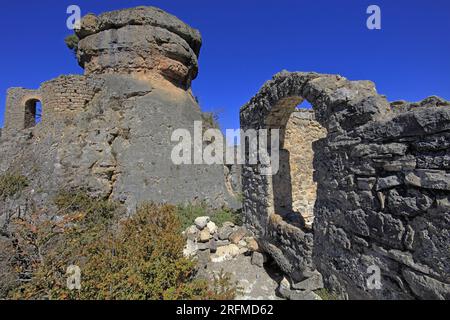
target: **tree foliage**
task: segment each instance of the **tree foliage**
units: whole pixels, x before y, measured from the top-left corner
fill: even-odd
[[[74,52],[75,55],[77,53],[79,40],[78,36],[75,34],[71,34],[64,39],[65,43],[70,50]]]
[[[28,182],[27,178],[21,175],[17,174],[10,173],[6,173],[0,176],[0,200],[5,200],[6,198],[10,198],[15,196],[21,192],[24,188],[28,186]]]

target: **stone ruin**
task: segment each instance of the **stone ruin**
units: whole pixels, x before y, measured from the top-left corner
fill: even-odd
[[[351,81],[336,75],[282,72],[266,83],[257,95],[241,109],[241,129],[281,129],[280,170],[274,177],[259,174],[264,164],[244,165],[242,169],[243,213],[247,226],[257,236],[259,247],[273,258],[289,279],[282,283],[283,291],[311,288],[311,283],[324,281],[325,286],[348,298],[412,299],[450,299],[450,103],[432,96],[419,103],[390,102],[376,92],[373,82]],[[27,206],[31,198],[35,205],[45,206],[54,194],[63,189],[85,187],[91,194],[121,201],[131,211],[142,201],[179,203],[198,200],[206,201],[217,206],[235,203],[235,178],[226,173],[241,171],[219,165],[173,165],[169,159],[174,144],[170,139],[174,128],[193,128],[194,121],[202,119],[202,113],[191,91],[191,83],[197,74],[201,38],[199,32],[171,15],[153,7],[140,7],[83,17],[76,57],[85,71],[84,75],[61,76],[42,84],[38,90],[11,88],[8,92],[4,129],[0,133],[0,173],[11,171],[25,175],[31,183],[27,199],[19,199],[19,207]],[[381,270],[381,289],[368,288],[367,281],[373,266]],[[295,108],[305,99],[313,105],[313,111]],[[42,103],[42,122],[36,123],[37,102]]]
[[[222,165],[174,165],[171,161],[171,151],[178,142],[171,142],[172,131],[179,128],[193,129],[195,121],[202,121],[203,115],[191,89],[191,81],[196,78],[198,70],[198,57],[201,45],[200,33],[173,16],[159,9],[151,7],[139,7],[131,9],[108,12],[97,16],[90,14],[84,17],[77,35],[80,40],[76,52],[79,64],[85,71],[84,75],[62,76],[44,83],[36,90],[13,88],[8,90],[4,128],[0,140],[0,172],[13,171],[27,176],[32,183],[31,199],[37,204],[45,204],[50,196],[63,189],[86,188],[92,195],[105,197],[125,203],[130,212],[142,201],[180,203],[195,201],[205,201],[215,206],[227,205],[233,207],[237,205],[235,198],[237,190],[228,189],[230,170]],[[35,118],[37,101],[42,103],[42,121],[37,124]]]
[[[450,299],[450,103],[437,97],[430,97],[419,103],[409,103],[402,101],[391,103],[377,93],[373,83],[368,81],[350,81],[338,75],[281,72],[265,84],[262,88],[240,111],[242,129],[280,129],[280,170],[273,176],[262,175],[261,170],[271,166],[260,163],[255,165],[246,164],[242,169],[243,207],[246,222],[258,236],[261,245],[289,277],[289,282],[282,284],[283,290],[291,290],[308,283],[314,283],[322,275],[327,289],[335,290],[343,297],[353,299]],[[295,109],[305,99],[310,102],[314,112]],[[381,273],[380,286],[370,280],[377,270]]]

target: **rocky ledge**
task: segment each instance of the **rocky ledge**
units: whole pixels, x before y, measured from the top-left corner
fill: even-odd
[[[129,9],[108,12],[100,15],[88,14],[81,20],[81,28],[76,32],[79,40],[77,56],[80,66],[84,68],[86,74],[119,73],[137,73],[159,75],[182,87],[189,88],[192,80],[196,78],[198,70],[198,57],[202,41],[199,31],[192,28],[174,16],[154,7],[138,7]]]

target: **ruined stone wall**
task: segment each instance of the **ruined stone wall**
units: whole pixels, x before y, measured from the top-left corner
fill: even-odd
[[[33,115],[28,115],[27,103],[31,101],[36,100],[42,101],[42,96],[40,90],[36,90],[21,88],[10,88],[7,93],[7,98],[5,112],[4,123],[5,125],[3,135],[5,136],[9,136],[31,126],[29,122]]]
[[[76,75],[69,76],[61,76],[52,80],[43,83],[41,88],[43,103],[45,106],[46,118],[51,118],[55,116],[59,113],[82,112],[86,106],[93,98],[95,91],[95,80],[92,78]]]
[[[25,129],[34,127],[34,114],[30,113],[30,107],[28,104],[37,101],[41,102],[41,122],[39,125],[40,130],[45,130],[41,127],[47,127],[59,124],[63,126],[67,120],[84,111],[87,103],[91,101],[95,93],[99,88],[98,83],[102,81],[94,79],[96,78],[75,75],[69,76],[61,76],[52,80],[43,83],[39,89],[35,90],[20,88],[12,88],[8,90],[5,117],[5,122],[4,137],[8,137]]]
[[[278,119],[279,127],[284,128],[288,116],[303,97],[313,105],[317,121],[327,129],[327,136],[313,143],[315,176],[317,180],[317,198],[314,210],[315,220],[312,233],[293,215],[280,215],[275,211],[273,177],[260,175],[262,165],[246,165],[243,169],[244,211],[247,224],[257,232],[264,248],[290,277],[292,287],[305,281],[316,268],[322,273],[327,288],[337,291],[344,297],[353,298],[408,299],[448,299],[450,295],[450,236],[449,232],[450,210],[449,140],[450,130],[450,103],[433,96],[415,105],[401,102],[390,105],[383,96],[378,95],[372,83],[365,81],[349,81],[339,76],[283,72],[265,84],[258,94],[241,109],[241,124],[244,129],[274,127],[274,119]],[[367,281],[374,271],[378,267],[381,273],[381,289],[367,286]],[[289,111],[280,113],[280,106]]]
[[[315,239],[316,263],[330,281],[330,285],[335,285],[351,297],[405,299],[413,298],[432,299],[450,299],[450,293],[450,201],[450,178],[448,162],[449,154],[450,104],[437,99],[430,103],[424,102],[423,106],[395,114],[388,118],[361,126],[350,133],[352,140],[340,145],[329,144],[325,149],[328,170],[321,174],[322,188]],[[381,290],[368,290],[365,284],[370,266],[381,268]],[[324,174],[334,178],[327,179]]]

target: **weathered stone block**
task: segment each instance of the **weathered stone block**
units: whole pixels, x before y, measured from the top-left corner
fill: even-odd
[[[430,170],[417,170],[410,172],[405,175],[405,182],[410,185],[429,189],[444,190],[450,191],[450,174],[448,174],[444,171]]]
[[[443,283],[425,275],[417,273],[413,271],[405,269],[403,271],[403,275],[414,294],[418,296],[422,299],[429,300],[446,300],[450,299],[450,284]]]
[[[378,178],[376,188],[377,191],[383,190],[395,187],[401,185],[402,183],[401,179],[397,176],[388,176],[390,177]]]

